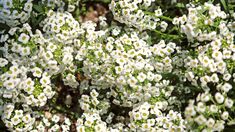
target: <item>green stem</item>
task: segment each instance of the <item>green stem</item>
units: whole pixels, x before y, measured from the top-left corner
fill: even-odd
[[[180,36],[176,35],[174,35],[163,33],[157,30],[154,30],[154,32],[164,37],[169,38],[177,39],[182,38]]]
[[[155,16],[155,13],[150,12],[146,11],[144,11],[145,14],[153,16],[157,18],[158,18],[168,21],[173,21],[173,19],[169,17],[165,16]]]

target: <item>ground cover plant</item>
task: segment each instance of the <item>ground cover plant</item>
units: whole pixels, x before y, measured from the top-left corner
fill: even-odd
[[[0,0],[0,112],[1,118],[0,131],[33,132],[129,132],[133,131],[142,132],[182,132],[190,131],[194,132],[235,131],[235,45],[234,41],[235,21],[235,1],[229,0],[115,0]]]

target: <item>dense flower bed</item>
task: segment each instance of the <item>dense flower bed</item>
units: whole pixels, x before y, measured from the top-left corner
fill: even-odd
[[[97,23],[90,21],[82,21],[80,16],[85,13],[82,9],[83,2],[78,0],[69,1],[63,0],[44,0],[40,1],[24,0],[1,0],[0,5],[0,35],[0,116],[6,130],[22,132],[64,131],[92,132],[143,131],[149,132],[162,131],[201,131],[205,132],[216,131],[221,131],[234,125],[235,121],[235,108],[234,104],[235,96],[235,45],[234,41],[235,21],[235,14],[230,9],[227,3],[223,0],[219,2],[213,1],[202,2],[194,1],[178,4],[174,1],[167,1],[172,7],[168,9],[164,7],[165,2],[158,0],[113,0],[107,3],[110,11],[108,17],[100,16]],[[171,13],[171,8],[175,13]]]

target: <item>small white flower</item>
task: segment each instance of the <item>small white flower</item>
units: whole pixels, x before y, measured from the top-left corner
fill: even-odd
[[[136,85],[137,81],[138,80],[134,77],[132,77],[126,81],[128,82],[128,83],[131,87]]]
[[[32,69],[33,73],[33,76],[36,77],[40,78],[42,73],[42,70],[40,68],[36,67]]]
[[[141,120],[142,118],[141,114],[138,112],[133,112],[134,121],[135,120]]]
[[[219,51],[213,51],[212,56],[215,60],[222,60],[223,58],[223,56],[221,52]]]
[[[203,104],[205,103],[199,102],[197,105],[197,111],[202,113],[205,112],[206,108],[207,107]]]
[[[147,110],[143,111],[141,111],[141,115],[142,119],[147,119],[149,115],[149,111]]]
[[[15,117],[19,117],[19,118],[23,117],[23,110],[15,110]]]
[[[215,83],[219,82],[219,79],[217,74],[215,73],[214,72],[210,78],[211,81]]]
[[[223,79],[226,81],[229,81],[232,76],[230,76],[232,75],[228,73],[223,75]]]
[[[137,79],[141,82],[145,82],[143,81],[147,78],[146,74],[145,74],[142,72],[138,74]]]
[[[155,9],[155,16],[160,17],[158,16],[162,16],[162,14],[163,14],[161,9],[157,9],[156,11]]]
[[[94,89],[93,89],[90,94],[92,98],[94,98],[98,97],[99,93]]]
[[[52,120],[52,121],[56,123],[59,122],[60,118],[59,116],[55,115],[53,115]]]
[[[19,41],[25,44],[28,43],[28,42],[30,38],[27,34],[23,33],[21,33],[18,39],[18,41]]]
[[[13,116],[15,117],[11,118],[11,122],[15,125],[19,124],[21,121],[19,117],[17,116]]]
[[[6,9],[12,8],[13,4],[13,1],[11,0],[5,0],[0,2],[2,3],[0,4],[3,4],[3,7]]]
[[[8,63],[8,61],[6,59],[2,58],[0,58],[0,67],[3,67],[7,65]]]
[[[214,113],[218,112],[218,107],[215,105],[211,105],[210,108],[209,108],[212,113]]]
[[[41,82],[42,86],[48,86],[46,85],[50,84],[50,78],[45,76],[44,76],[40,79],[40,84]]]
[[[31,118],[30,114],[25,114],[27,115],[24,115],[22,119],[23,121],[23,122],[27,124],[28,123],[30,123],[31,119]]]
[[[226,111],[224,111],[221,116],[221,117],[223,120],[227,120],[229,116],[229,113]]]
[[[219,103],[220,104],[224,102],[224,97],[221,93],[217,92],[215,95],[215,98],[218,104]]]
[[[11,90],[15,88],[15,84],[14,80],[10,79],[11,80],[6,80],[3,84],[4,87],[6,87],[6,89]]]
[[[209,118],[206,123],[207,127],[212,128],[213,128],[214,124],[215,124],[215,120],[211,118]]]
[[[226,83],[221,87],[221,91],[222,90],[227,93],[228,91],[232,89],[232,85],[228,83]]]
[[[30,12],[32,11],[33,4],[30,2],[28,2],[24,4],[24,9],[25,11]]]
[[[226,98],[224,103],[226,107],[231,108],[232,107],[234,103],[232,99]]]
[[[204,124],[204,122],[205,124],[207,120],[206,119],[203,115],[200,115],[194,119],[195,121],[196,122],[200,125]]]
[[[28,47],[21,47],[20,50],[20,55],[25,56],[30,55],[30,48]]]
[[[85,126],[78,125],[76,128],[77,131],[80,132],[85,132]]]
[[[38,101],[43,101],[43,102],[47,101],[46,95],[44,93],[40,93],[40,94],[37,98],[40,100]]]
[[[92,126],[94,120],[90,119],[87,119],[84,124],[85,126],[90,127]]]

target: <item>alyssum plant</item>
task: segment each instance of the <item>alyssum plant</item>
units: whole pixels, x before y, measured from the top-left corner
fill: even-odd
[[[202,2],[193,1],[188,3],[175,4],[176,1],[166,2],[159,0],[112,0],[109,4],[109,9],[112,14],[113,18],[100,16],[98,24],[91,21],[82,22],[78,15],[79,9],[83,1],[75,0],[71,1],[63,0],[45,0],[39,1],[27,0],[1,0],[0,5],[0,21],[1,25],[0,35],[0,109],[1,119],[8,131],[25,132],[47,132],[69,131],[88,132],[117,132],[121,131],[154,132],[166,132],[201,131],[205,132],[222,131],[234,125],[235,121],[235,108],[234,104],[235,96],[235,46],[234,42],[235,20],[235,14],[230,10],[232,6],[222,0],[219,4],[214,1]],[[165,3],[171,3],[171,7],[166,7]],[[175,14],[169,11],[175,8]]]

